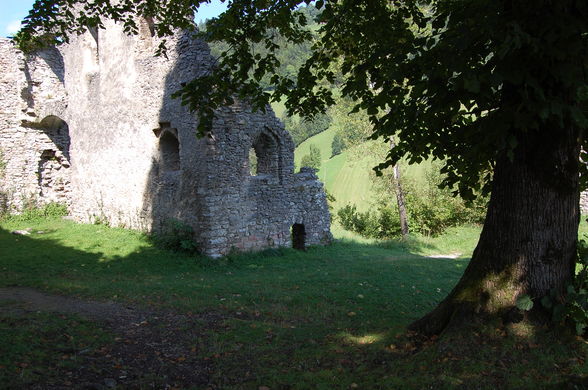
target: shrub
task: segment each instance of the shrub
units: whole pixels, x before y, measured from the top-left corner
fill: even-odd
[[[484,221],[486,210],[487,198],[480,196],[473,201],[469,203],[458,197],[453,196],[450,189],[440,189],[437,184],[441,182],[443,177],[434,163],[426,172],[426,183],[418,185],[413,181],[405,179],[402,182],[410,232],[433,236],[443,233],[447,228],[465,224],[480,224]],[[395,199],[396,186],[386,185],[392,183],[392,179],[389,174],[379,183],[381,196],[387,202],[378,204],[375,211],[358,212],[354,205],[347,205],[338,211],[339,220],[344,229],[353,231],[367,238],[390,238],[400,236],[401,234],[398,208]]]
[[[379,228],[379,238],[389,238],[396,237],[401,235],[401,229],[398,210],[390,207],[380,207],[379,210],[378,222]]]
[[[68,210],[66,205],[62,203],[52,202],[42,207],[40,210],[41,215],[45,217],[62,217],[68,215]]]
[[[331,146],[332,152],[331,157],[333,157],[343,152],[346,147],[346,146],[342,137],[340,133],[338,131],[334,136]]]
[[[177,252],[181,252],[190,254],[194,254],[198,252],[198,248],[196,243],[193,239],[194,232],[192,227],[181,221],[175,219],[171,219],[165,222],[162,232],[154,234],[152,237],[154,244],[159,247]]]
[[[375,212],[370,211],[362,212],[358,212],[355,205],[347,205],[338,210],[337,215],[339,222],[344,229],[355,232],[365,237],[382,239],[394,237],[400,235],[400,225],[397,211],[391,208],[383,206],[379,207]]]
[[[444,232],[447,228],[463,224],[483,223],[485,217],[487,198],[483,197],[478,197],[474,201],[469,203],[458,197],[453,196],[450,189],[442,189],[433,183],[441,182],[440,174],[429,174],[427,176],[427,184],[423,187],[418,187],[411,183],[405,184],[406,194],[406,201],[411,231],[427,235],[434,236],[438,235]]]
[[[68,215],[68,210],[66,205],[61,203],[53,202],[46,204],[42,206],[36,206],[36,202],[32,202],[26,207],[24,209],[22,213],[17,215],[5,215],[4,218],[16,221],[32,221],[45,218],[55,218],[64,216]]]
[[[347,204],[338,210],[337,215],[339,222],[344,229],[351,231],[355,231],[354,225],[354,221],[356,213],[357,213],[355,205]]]

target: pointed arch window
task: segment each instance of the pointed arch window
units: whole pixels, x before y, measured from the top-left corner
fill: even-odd
[[[279,143],[275,136],[266,132],[262,132],[256,137],[248,151],[247,159],[248,157],[249,175],[254,176],[269,175],[277,177],[281,179],[282,170],[281,153],[281,148]]]

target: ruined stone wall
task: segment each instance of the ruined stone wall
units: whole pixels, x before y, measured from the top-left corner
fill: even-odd
[[[149,231],[163,231],[170,220],[179,220],[195,229],[194,237],[204,254],[217,257],[233,250],[250,250],[293,245],[293,240],[304,245],[324,244],[330,241],[330,218],[322,185],[311,171],[294,175],[293,142],[281,123],[269,109],[268,113],[252,112],[245,103],[240,102],[217,111],[210,136],[198,139],[196,133],[198,119],[171,96],[182,84],[208,71],[213,62],[206,44],[179,32],[168,41],[168,57],[154,57],[153,53],[160,41],[151,34],[147,21],[141,21],[139,36],[128,36],[114,23],[106,22],[106,29],[88,32],[76,37],[67,45],[26,58],[6,41],[2,41],[2,68],[8,70],[0,81],[9,88],[6,101],[0,101],[2,107],[0,145],[7,153],[7,181],[14,184],[14,193],[22,195],[30,191],[38,198],[68,203],[72,216],[81,221],[106,223]],[[250,175],[249,158],[252,149],[257,156],[258,170],[256,175]]]
[[[210,165],[209,182],[204,186],[205,194],[204,212],[200,223],[206,226],[203,232],[207,254],[213,256],[226,254],[231,250],[256,250],[269,247],[292,246],[292,225],[297,224],[304,225],[305,245],[325,244],[330,241],[330,217],[322,184],[312,171],[294,175],[294,144],[280,121],[272,114],[254,113],[244,105],[235,104],[218,112],[213,128],[213,138],[208,141],[209,153],[206,159]],[[252,147],[257,153],[258,175],[250,175],[249,152]]]
[[[2,159],[0,177],[0,194],[2,205],[12,211],[18,211],[24,207],[38,205],[54,201],[70,204],[71,200],[69,151],[70,143],[67,124],[58,117],[63,116],[66,105],[66,95],[63,83],[63,63],[60,53],[55,49],[46,50],[29,57],[18,51],[9,39],[0,39],[0,118],[0,147]]]
[[[580,194],[580,208],[581,214],[586,215],[588,215],[588,191],[585,191]]]
[[[159,42],[145,27],[139,37],[126,36],[119,25],[107,22],[106,29],[78,36],[62,49],[65,60],[65,80],[69,96],[67,115],[75,148],[72,157],[72,183],[76,194],[72,206],[72,214],[82,221],[102,220],[114,225],[149,230],[155,228],[166,219],[179,217],[183,195],[182,178],[191,176],[197,167],[192,161],[196,147],[194,133],[197,121],[176,99],[171,99],[170,95],[179,88],[180,82],[191,80],[201,71],[204,61],[197,57],[207,48],[200,43],[183,38],[181,34],[175,37],[177,45],[171,44],[168,58],[154,56],[154,51]],[[161,141],[176,137],[181,169],[170,170],[162,169]],[[198,54],[180,57],[180,49]],[[192,216],[193,223],[197,220],[193,213],[183,212]]]

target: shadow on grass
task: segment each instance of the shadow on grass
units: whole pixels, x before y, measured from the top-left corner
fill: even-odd
[[[90,225],[78,225],[61,221],[49,229],[45,226],[32,230],[30,235],[15,235],[0,227],[1,268],[4,275],[0,285],[33,287],[49,291],[98,298],[130,301],[142,304],[158,304],[191,310],[237,310],[243,305],[258,305],[276,308],[272,313],[279,317],[302,316],[313,311],[306,306],[315,306],[323,309],[316,318],[339,315],[356,310],[353,305],[364,304],[362,310],[377,317],[379,323],[401,327],[433,307],[451,288],[461,275],[467,260],[430,259],[410,252],[402,243],[379,245],[340,241],[329,247],[314,247],[303,253],[288,248],[272,249],[256,253],[234,254],[218,260],[184,255],[153,247],[145,237],[135,232]],[[349,317],[351,324],[363,322]],[[393,315],[384,313],[393,307]]]
[[[46,232],[20,236],[0,228],[0,265],[3,276],[0,285],[31,287],[51,292],[165,308],[173,308],[183,313],[216,312],[223,319],[219,328],[202,330],[204,335],[195,354],[215,367],[211,375],[211,388],[314,388],[320,385],[325,388],[524,388],[529,382],[542,388],[585,378],[585,348],[557,342],[556,337],[539,335],[533,330],[509,329],[496,325],[489,336],[472,333],[445,337],[438,343],[405,336],[406,325],[433,308],[451,290],[467,265],[468,259],[426,258],[414,252],[442,250],[429,243],[410,251],[403,243],[370,244],[340,241],[329,247],[314,247],[302,252],[286,249],[273,249],[256,253],[230,255],[220,260],[190,257],[155,248],[140,234],[119,229],[60,222],[41,228]]]

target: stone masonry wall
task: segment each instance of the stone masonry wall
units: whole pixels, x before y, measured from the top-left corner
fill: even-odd
[[[62,115],[65,108],[65,92],[63,84],[63,63],[59,53],[56,49],[41,51],[37,56],[27,58],[13,46],[9,39],[0,39],[0,128],[0,144],[3,172],[0,172],[0,190],[3,206],[16,212],[24,207],[56,201],[68,204],[71,202],[69,149],[70,143],[67,124],[53,114]]]
[[[294,144],[280,121],[273,116],[250,112],[245,106],[235,105],[222,110],[214,124],[213,138],[208,141],[209,153],[207,159],[210,165],[209,181],[204,187],[206,192],[203,217],[200,223],[208,227],[202,232],[208,243],[208,255],[226,254],[228,250],[254,250],[276,246],[292,246],[291,228],[295,223],[304,225],[306,245],[316,245],[330,242],[330,217],[322,184],[312,172],[294,174],[294,163],[293,158]],[[249,151],[252,147],[257,151],[258,175],[251,176],[249,166]]]
[[[113,23],[107,23],[107,28],[94,35],[85,34],[73,39],[71,44],[62,48],[65,64],[65,79],[70,103],[66,112],[72,139],[72,183],[74,194],[71,212],[77,219],[88,222],[99,220],[115,225],[147,230],[158,230],[167,220],[190,214],[190,224],[197,225],[198,213],[189,208],[195,203],[192,199],[183,206],[184,192],[183,179],[194,176],[199,168],[192,155],[197,149],[194,133],[197,121],[178,101],[169,97],[183,82],[197,76],[202,69],[203,60],[199,57],[207,47],[198,41],[188,41],[180,33],[175,37],[177,45],[171,45],[167,58],[153,56],[154,49],[160,42],[143,29],[143,35],[132,37],[124,34],[121,27]],[[162,160],[161,141],[166,137],[176,138],[182,170],[168,171],[161,170]],[[184,49],[190,54],[180,57],[179,49]]]
[[[588,215],[588,191],[585,191],[580,194],[580,208],[581,214],[586,215]]]

